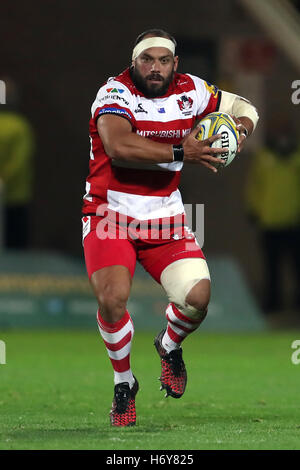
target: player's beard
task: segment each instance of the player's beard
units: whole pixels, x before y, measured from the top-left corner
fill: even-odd
[[[139,70],[135,67],[130,68],[131,77],[137,89],[143,93],[147,98],[155,98],[164,95],[167,91],[171,82],[173,81],[174,75],[174,71],[172,70],[169,75],[164,79],[160,74],[156,73],[152,73],[144,77],[140,74]],[[151,83],[151,78],[159,81],[162,83]]]

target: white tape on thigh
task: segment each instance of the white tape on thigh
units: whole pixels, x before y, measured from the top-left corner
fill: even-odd
[[[189,292],[200,280],[205,279],[211,280],[207,264],[205,260],[201,258],[187,258],[185,259],[178,260],[172,263],[164,269],[161,275],[160,281],[168,296],[169,300],[175,304],[180,310],[186,311],[187,315],[190,310],[190,313],[197,311],[195,308],[187,304],[185,300]]]

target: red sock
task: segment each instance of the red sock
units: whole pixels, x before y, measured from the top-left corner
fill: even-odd
[[[128,382],[131,388],[134,383],[134,378],[130,366],[130,356],[131,344],[134,332],[134,326],[128,311],[126,311],[123,317],[118,321],[114,323],[109,323],[102,319],[102,318],[98,309],[97,316],[97,321],[100,333],[103,339],[114,370],[114,383],[116,384],[124,382]]]
[[[168,353],[172,350],[179,348],[182,341],[191,333],[197,329],[203,320],[203,316],[200,320],[193,320],[188,317],[178,310],[173,303],[170,303],[166,310],[166,317],[168,321],[167,328],[162,340],[162,344],[164,348]]]

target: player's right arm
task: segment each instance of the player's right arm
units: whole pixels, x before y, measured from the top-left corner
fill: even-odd
[[[136,105],[129,89],[124,85],[114,79],[110,79],[105,85],[100,88],[91,109],[94,122],[96,126],[106,153],[111,158],[116,160],[131,161],[154,163],[169,163],[173,162],[173,148],[172,144],[163,143],[157,142],[149,138],[138,135],[135,131],[137,125],[133,109],[134,111]],[[196,128],[182,143],[184,150],[184,162],[191,163],[201,164],[215,171],[215,167],[210,164],[224,162],[217,158],[219,154],[224,153],[224,149],[211,148],[211,143],[218,138],[218,136],[202,141],[198,141],[195,137],[197,130]]]
[[[139,161],[157,163],[168,163],[173,162],[173,145],[157,142],[134,133],[130,122],[126,119],[112,114],[106,114],[98,118],[97,127],[100,136],[106,153],[110,157],[114,159],[128,161]],[[216,169],[210,163],[219,163],[223,161],[216,156],[223,153],[225,149],[211,148],[211,144],[221,136],[214,136],[208,139],[201,141],[196,140],[195,136],[199,129],[195,129],[182,143],[184,150],[184,161],[188,163],[199,163],[215,172]]]

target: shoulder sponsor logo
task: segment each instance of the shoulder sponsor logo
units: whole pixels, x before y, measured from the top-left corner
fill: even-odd
[[[122,94],[125,90],[123,89],[111,88],[109,88],[105,90],[109,93],[118,93]]]
[[[143,107],[141,103],[140,102],[135,110],[135,113],[139,113],[142,112],[148,114],[148,110],[147,112]]]
[[[124,98],[118,95],[112,95],[108,94],[110,95],[106,95],[98,100],[101,102],[109,100],[121,101],[126,105],[128,106],[129,104],[129,102]]]
[[[192,98],[185,95],[182,95],[180,99],[177,100],[177,103],[181,112],[185,115],[190,115],[192,112],[193,99]]]

